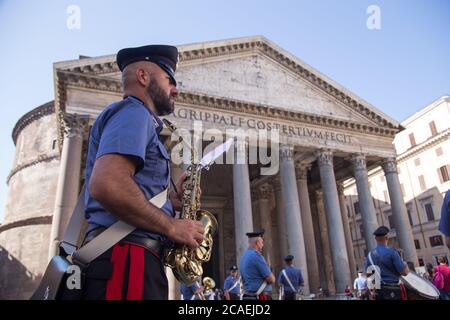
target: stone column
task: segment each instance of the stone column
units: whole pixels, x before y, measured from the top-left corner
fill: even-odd
[[[320,230],[320,236],[322,251],[322,258],[324,259],[319,259],[321,264],[322,264],[321,269],[324,273],[324,279],[321,279],[321,285],[324,290],[328,290],[329,293],[334,295],[336,292],[335,285],[333,277],[333,266],[332,262],[330,244],[328,236],[328,229],[323,199],[323,192],[319,190],[315,194],[316,198],[317,214],[317,218]]]
[[[276,216],[278,231],[279,247],[275,256],[278,265],[281,267],[283,266],[283,261],[284,257],[288,254],[288,249],[286,231],[286,222],[284,212],[284,202],[279,176],[276,176],[271,180],[275,194],[276,210]]]
[[[301,215],[301,220],[303,228],[303,232],[305,241],[305,247],[307,259],[308,275],[310,286],[310,291],[316,292],[320,285],[318,261],[317,260],[317,254],[315,240],[314,229],[312,219],[307,179],[307,173],[310,168],[309,164],[296,163],[296,173],[298,193]]]
[[[344,292],[346,285],[351,285],[350,272],[344,232],[342,219],[337,191],[333,165],[333,156],[331,151],[326,150],[318,153],[318,160],[322,189],[323,189],[324,203],[327,221],[329,238],[330,242],[333,265],[334,276],[337,294],[341,294]]]
[[[244,252],[248,247],[248,238],[245,233],[253,231],[252,211],[251,194],[248,163],[245,161],[238,161],[236,160],[233,166],[233,183],[235,228],[236,250],[236,260],[239,265],[240,258]],[[246,144],[240,143],[235,146],[235,151],[242,156],[242,152],[246,153]],[[239,158],[239,156],[235,158]]]
[[[305,294],[309,294],[309,290],[308,269],[306,256],[305,241],[302,224],[297,186],[295,175],[295,168],[293,158],[293,149],[291,146],[281,145],[280,152],[280,177],[281,187],[285,203],[285,210],[286,228],[288,240],[288,251],[295,257],[294,264],[301,270],[304,280],[304,290]]]
[[[353,242],[352,240],[350,227],[346,208],[345,203],[344,188],[342,184],[338,184],[337,186],[341,211],[344,230],[346,244],[350,269],[350,274],[352,279],[356,278],[357,274],[356,265],[354,254]]]
[[[415,249],[414,240],[402,194],[398,177],[396,161],[394,158],[387,158],[383,161],[382,166],[385,174],[390,200],[393,220],[398,242],[400,246],[404,251],[404,260],[413,262],[417,267],[418,263],[417,253]]]
[[[274,252],[273,251],[272,223],[271,212],[272,208],[272,204],[270,200],[272,196],[273,190],[269,184],[265,183],[259,187],[256,193],[257,197],[257,204],[260,217],[260,223],[261,227],[265,230],[264,237],[264,245],[263,254],[268,264],[273,268],[274,259],[273,256]]]
[[[51,229],[49,249],[49,260],[58,253],[58,246],[63,237],[68,222],[78,199],[80,188],[80,181],[81,163],[83,140],[83,133],[89,122],[89,116],[83,116],[72,114],[65,114],[61,124],[64,128],[64,138],[62,150],[55,203]]]
[[[367,250],[370,251],[376,247],[376,242],[374,238],[373,233],[378,227],[377,219],[369,186],[368,176],[365,156],[361,154],[353,154],[352,160],[354,175],[356,182],[358,197],[358,201],[362,218],[362,222],[363,226],[366,245]]]

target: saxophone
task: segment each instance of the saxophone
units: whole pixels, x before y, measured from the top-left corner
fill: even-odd
[[[200,191],[201,165],[194,163],[194,150],[190,144],[189,144],[181,138],[182,142],[188,145],[191,151],[191,163],[187,169],[187,175],[186,179],[183,183],[182,208],[180,219],[188,219],[201,221],[204,228],[203,240],[197,249],[190,248],[186,245],[176,244],[165,252],[165,265],[172,268],[173,273],[177,280],[187,285],[191,285],[202,276],[203,272],[202,264],[210,260],[213,246],[213,237],[217,231],[218,227],[218,223],[214,215],[208,211],[199,209]],[[172,133],[176,131],[176,127],[166,119],[162,119]]]

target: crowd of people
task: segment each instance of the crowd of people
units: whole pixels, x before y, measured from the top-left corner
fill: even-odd
[[[264,243],[263,235],[265,231],[247,233],[249,240],[249,247],[243,255],[240,262],[240,274],[237,266],[232,266],[229,274],[225,280],[223,290],[208,288],[197,282],[190,286],[181,285],[182,299],[219,300],[269,300],[273,298],[272,287],[276,281],[279,289],[278,300],[301,300],[301,290],[304,284],[303,276],[300,270],[293,265],[294,256],[290,255],[285,257],[285,266],[278,275],[277,282],[262,254]],[[366,258],[364,271],[360,270],[356,279],[354,279],[353,286],[347,285],[343,295],[349,300],[404,300],[421,299],[420,294],[416,294],[415,288],[410,287],[406,277],[418,276],[413,262],[404,262],[398,251],[388,246],[388,238],[389,228],[382,226],[373,232],[378,246],[369,252]],[[441,255],[438,259],[438,266],[428,266],[426,273],[420,275],[426,285],[432,284],[438,291],[439,298],[443,300],[450,300],[450,268],[445,257]],[[320,288],[318,294],[310,296],[320,299],[327,298],[325,291]]]

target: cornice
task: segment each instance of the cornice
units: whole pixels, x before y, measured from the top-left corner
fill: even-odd
[[[119,80],[114,78],[108,77],[104,77],[91,74],[81,73],[70,71],[58,70],[57,72],[59,81],[64,85],[69,84],[78,87],[98,90],[118,93],[122,92],[121,84]]]
[[[308,124],[333,128],[379,136],[392,137],[398,132],[398,128],[385,128],[344,120],[318,115],[311,114],[280,109],[270,106],[263,105],[242,101],[190,92],[180,92],[176,102],[178,104],[201,106],[211,109],[235,112],[245,114],[298,122]],[[57,88],[59,93],[59,106],[65,106],[65,89],[68,85],[76,87],[102,91],[108,91],[121,94],[121,85],[119,81],[115,79],[88,75],[64,71],[58,71],[59,84]],[[64,110],[58,109],[59,114]],[[61,137],[63,136],[61,131]]]
[[[450,128],[443,131],[437,135],[421,143],[399,155],[397,155],[396,160],[398,166],[403,162],[418,155],[422,152],[450,138]],[[383,170],[381,166],[375,169],[374,169],[369,172],[369,179],[378,174]],[[353,179],[345,184],[345,188],[351,187],[357,182]]]
[[[252,115],[297,122],[340,129],[362,133],[391,137],[394,137],[398,130],[394,129],[377,127],[350,121],[342,120],[324,116],[286,110],[279,109],[274,107],[218,97],[209,96],[197,93],[181,92],[175,103],[182,104],[201,106],[211,109],[221,110],[242,113]]]
[[[34,225],[39,225],[41,224],[48,225],[52,223],[52,215],[47,215],[49,216],[34,217],[8,223],[0,225],[0,233],[8,230],[14,228],[27,226]]]
[[[39,119],[45,116],[55,113],[54,101],[50,101],[32,110],[21,117],[17,122],[12,132],[12,138],[15,145],[18,137],[22,130],[30,124]]]
[[[339,89],[322,76],[315,73],[314,70],[310,70],[305,66],[298,63],[295,59],[275,48],[262,38],[254,38],[253,40],[249,40],[238,43],[222,44],[222,45],[198,48],[180,51],[180,63],[198,60],[203,62],[206,59],[221,56],[225,56],[236,55],[244,53],[259,53],[274,60],[291,71],[350,108],[370,121],[384,127],[398,130],[402,128],[398,125],[378,114],[369,106]],[[72,67],[65,69],[57,69],[58,71],[62,70],[81,75],[85,74],[96,75],[119,72],[116,62],[112,60],[107,62]],[[110,57],[114,60],[114,55]],[[108,86],[104,89],[108,91]]]
[[[29,161],[19,165],[13,168],[9,174],[6,180],[7,184],[9,184],[10,179],[18,172],[24,169],[35,165],[42,162],[48,162],[54,159],[59,159],[59,154],[53,154],[42,154],[35,158]]]
[[[397,156],[397,160],[399,163],[417,155],[418,154],[431,147],[445,140],[449,139],[450,135],[450,128],[447,129],[434,136],[429,138],[425,141],[409,149],[401,154]]]
[[[108,62],[100,63],[96,63],[91,65],[87,64],[89,65],[78,66],[66,69],[64,70],[67,71],[77,73],[95,75],[109,74],[110,73],[120,72],[116,62],[114,61],[110,61]]]

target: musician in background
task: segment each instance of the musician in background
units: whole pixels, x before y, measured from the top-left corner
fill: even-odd
[[[370,251],[365,261],[365,265],[366,273],[370,265],[376,271],[379,267],[379,273],[375,271],[376,277],[381,279],[381,289],[376,289],[376,300],[402,300],[402,295],[399,283],[400,276],[405,276],[409,273],[409,268],[401,258],[397,251],[388,247],[388,238],[389,228],[382,226],[377,229],[373,233],[378,246],[374,250]],[[367,276],[373,276],[369,272]]]
[[[166,300],[168,296],[168,285],[163,266],[163,256],[165,247],[172,242],[183,244],[195,249],[203,240],[204,229],[201,222],[187,219],[175,219],[175,210],[181,210],[181,193],[171,191],[167,200],[160,209],[148,201],[158,195],[163,194],[170,182],[170,158],[160,138],[163,122],[159,117],[173,112],[175,98],[179,95],[174,74],[178,60],[178,51],[176,47],[161,45],[150,45],[136,48],[124,48],[117,53],[117,64],[122,74],[123,100],[112,103],[99,114],[90,132],[86,162],[85,216],[88,221],[88,227],[84,243],[91,241],[119,220],[137,228],[135,230],[90,263],[83,271],[85,275],[82,288],[82,298],[89,300],[116,300],[125,299]],[[178,181],[176,189],[182,192],[183,174]]]
[[[300,269],[294,267],[293,263],[294,257],[293,255],[289,255],[285,257],[286,267],[281,271],[278,278],[278,283],[281,289],[282,287],[284,293],[282,297],[283,300],[296,300],[296,295],[300,288],[300,287],[304,285],[304,281]]]
[[[264,231],[258,232],[250,232],[246,234],[249,239],[249,247],[245,252],[241,258],[240,264],[241,276],[244,287],[244,291],[243,300],[267,300],[271,299],[269,295],[272,289],[271,284],[275,283],[275,278],[262,254],[264,243],[263,237]]]
[[[224,296],[226,300],[240,300],[240,279],[238,276],[238,269],[235,265],[230,268],[230,275],[225,279],[224,286]]]

